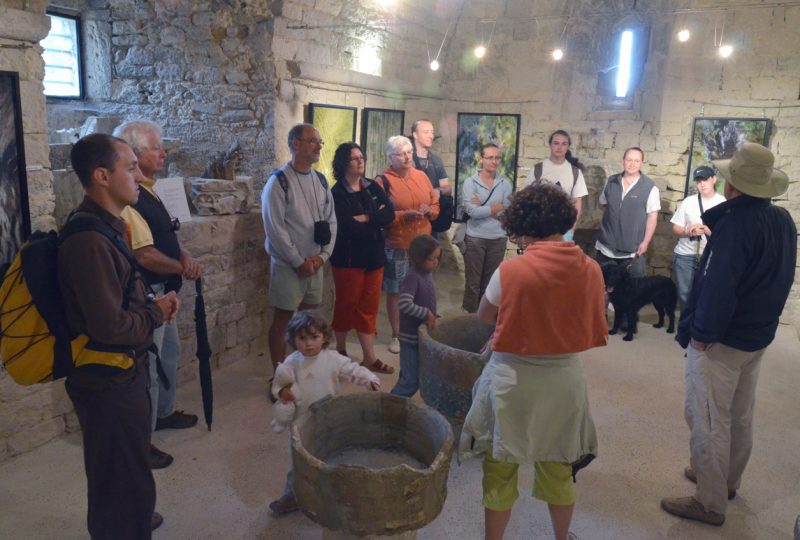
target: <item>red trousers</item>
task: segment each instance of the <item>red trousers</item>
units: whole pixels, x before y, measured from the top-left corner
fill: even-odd
[[[369,334],[377,334],[376,322],[380,304],[381,286],[384,271],[383,267],[373,270],[368,270],[357,268],[340,268],[332,266],[336,295],[332,327],[335,332],[345,332],[354,329],[358,332]]]

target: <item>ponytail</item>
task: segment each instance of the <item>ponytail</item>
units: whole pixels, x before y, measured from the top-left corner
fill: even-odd
[[[585,170],[584,164],[580,162],[578,158],[573,156],[571,150],[568,150],[565,155],[565,159],[573,166],[581,171]]]

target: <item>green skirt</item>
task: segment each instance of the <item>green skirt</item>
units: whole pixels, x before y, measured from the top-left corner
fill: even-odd
[[[588,454],[597,455],[597,437],[590,411],[582,365],[577,355],[547,356],[523,356],[493,351],[491,358],[473,388],[472,405],[466,417],[459,444],[459,455],[463,458],[479,456],[491,448],[494,459],[521,464],[548,461],[573,463]]]

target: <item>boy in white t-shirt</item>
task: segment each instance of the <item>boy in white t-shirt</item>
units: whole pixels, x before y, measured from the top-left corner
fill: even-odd
[[[679,238],[673,253],[672,266],[673,272],[682,308],[687,300],[698,263],[707,243],[707,237],[711,235],[711,230],[703,224],[701,217],[702,213],[726,200],[723,196],[715,191],[716,178],[714,169],[708,166],[701,166],[694,171],[693,178],[697,187],[697,192],[683,200],[672,217],[673,231]]]
[[[577,216],[572,228],[564,236],[564,240],[572,240],[574,229],[580,219],[582,207],[582,200],[588,193],[583,174],[583,166],[577,158],[573,156],[570,149],[571,143],[571,138],[565,130],[560,129],[553,132],[548,139],[550,154],[546,159],[532,167],[525,184],[526,187],[534,183],[543,182],[559,186],[572,200],[577,210]]]

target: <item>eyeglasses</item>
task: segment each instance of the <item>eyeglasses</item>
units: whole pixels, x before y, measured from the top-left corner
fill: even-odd
[[[324,140],[320,139],[298,139],[299,141],[314,145],[317,145],[324,146],[325,144]]]
[[[391,157],[395,157],[412,156],[413,154],[413,150],[408,150],[410,151],[407,151],[395,153],[390,154]]]
[[[499,161],[503,158],[500,156],[482,156],[481,158],[485,160]]]
[[[355,156],[357,157],[353,157],[349,158],[349,161],[359,161],[366,162],[367,160],[368,159],[364,156]]]

